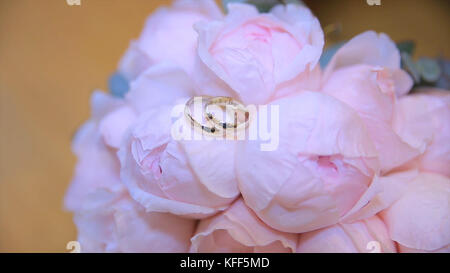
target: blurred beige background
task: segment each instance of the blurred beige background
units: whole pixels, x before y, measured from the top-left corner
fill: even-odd
[[[105,89],[108,76],[115,70],[116,64],[131,40],[139,35],[145,19],[157,6],[170,3],[170,1],[132,0],[81,0],[82,6],[68,6],[65,0],[0,0],[0,252],[64,252],[67,242],[76,239],[76,231],[70,214],[62,210],[62,200],[72,175],[75,159],[70,150],[70,140],[77,127],[89,117],[89,96],[95,88]],[[306,1],[320,19],[323,26],[338,22],[342,22],[343,30],[340,39],[347,39],[365,30],[371,29],[388,33],[394,40],[413,39],[418,43],[417,55],[435,56],[442,55],[449,57],[450,0],[381,0],[382,6],[368,6],[365,0],[312,0]]]

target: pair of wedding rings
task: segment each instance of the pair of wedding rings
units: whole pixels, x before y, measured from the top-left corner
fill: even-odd
[[[185,106],[185,116],[188,121],[195,128],[206,134],[216,136],[225,135],[229,132],[237,132],[243,130],[248,127],[250,118],[249,112],[244,105],[230,97],[222,97],[196,96],[188,100]],[[202,112],[204,113],[204,117],[208,125],[205,125],[195,119],[191,111],[191,106],[194,105],[198,100],[202,106]],[[232,113],[234,121],[231,123],[226,121],[226,118],[220,120],[216,115],[216,111],[212,111],[212,106],[215,106],[221,109],[225,115]]]

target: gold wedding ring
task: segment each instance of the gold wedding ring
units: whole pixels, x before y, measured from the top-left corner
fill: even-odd
[[[249,123],[249,112],[244,105],[229,97],[214,97],[209,99],[205,105],[205,110],[206,118],[211,121],[223,130],[231,129],[236,130],[240,130],[247,127]],[[223,108],[225,112],[230,109],[233,110],[234,123],[230,123],[224,122],[216,118],[212,112],[208,110],[211,105],[215,105],[219,106]],[[239,123],[238,122],[238,112],[244,113],[244,121]]]
[[[203,98],[208,98],[204,96],[196,96],[198,97],[193,97],[189,99],[186,103],[184,112],[187,119],[191,124],[194,128],[201,129],[201,131],[206,133],[208,134],[217,135],[219,134],[219,130],[214,126],[209,127],[202,124],[195,119],[192,115],[190,108],[194,101],[200,99],[202,102]]]
[[[231,130],[236,131],[247,128],[249,124],[249,112],[244,105],[229,97],[220,97],[198,96],[189,99],[186,103],[184,112],[186,118],[191,124],[195,128],[200,130],[204,133],[215,136],[225,135],[227,131]],[[192,104],[197,100],[201,100],[203,104],[203,99],[207,100],[202,109],[206,120],[210,126],[204,125],[195,119],[192,114],[190,109]],[[228,110],[233,110],[234,123],[229,123],[219,120],[209,108],[214,105],[216,105],[222,108],[225,112]],[[238,112],[243,113],[243,121],[239,122],[238,116]]]

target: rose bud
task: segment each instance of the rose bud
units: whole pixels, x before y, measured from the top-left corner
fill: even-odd
[[[371,139],[375,145],[379,154],[381,171],[384,173],[408,161],[423,152],[423,147],[407,142],[395,132],[393,122],[399,96],[408,93],[413,83],[411,77],[404,71],[400,69],[400,54],[394,42],[390,40],[388,36],[370,31],[361,34],[352,39],[339,50],[328,65],[325,72],[325,81],[322,88],[323,92],[340,100],[356,110],[366,126]]]
[[[231,96],[245,103],[259,104],[266,103],[276,97],[284,96],[301,89],[314,89],[320,87],[320,69],[318,63],[324,44],[324,36],[319,22],[305,6],[291,4],[275,6],[269,13],[260,14],[253,5],[233,3],[228,5],[229,12],[224,19],[197,23],[195,27],[199,34],[197,72],[194,76],[203,93],[214,96],[221,95]]]
[[[279,119],[274,121],[279,125],[278,147],[270,152],[261,149],[262,139],[245,141],[237,148],[236,165],[239,188],[248,206],[268,225],[278,230],[299,233],[310,231],[338,223],[340,218],[353,207],[369,187],[378,169],[377,153],[362,122],[357,113],[340,101],[321,93],[304,91],[297,95],[272,102],[268,107],[279,106]],[[257,123],[251,123],[249,130],[256,130]]]
[[[197,229],[196,233],[192,238],[191,252],[221,252],[230,253],[243,252],[247,253],[258,252],[295,252],[297,241],[297,234],[279,232],[271,228],[265,224],[247,207],[242,199],[238,199],[225,211],[217,215],[207,219],[201,220]]]
[[[376,215],[370,218],[347,224],[341,223],[325,228],[301,234],[299,240],[297,251],[299,253],[365,253],[369,252],[382,253],[392,253],[396,252],[396,248],[395,244],[389,237],[385,224]]]
[[[386,224],[391,239],[398,243],[400,252],[450,252],[450,178],[441,175],[429,173],[422,173],[409,183],[407,191],[395,202],[387,209],[381,212],[380,215]]]

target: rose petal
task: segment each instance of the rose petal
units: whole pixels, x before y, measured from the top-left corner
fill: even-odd
[[[299,240],[297,252],[302,253],[366,253],[372,251],[378,251],[381,253],[392,253],[396,252],[395,244],[389,237],[386,227],[379,217],[375,216],[371,218],[347,224],[338,224],[322,229],[301,234]]]
[[[293,252],[296,248],[297,235],[294,234],[284,233],[274,230],[263,223],[245,204],[242,199],[238,199],[228,210],[214,217],[201,221],[197,230],[196,235],[190,240],[192,241],[191,252]]]
[[[385,222],[388,228],[390,236],[393,240],[406,247],[428,251],[434,251],[450,244],[450,180],[446,177],[435,174],[427,173],[422,173],[410,183],[408,190],[403,196],[390,207],[382,212],[381,216]]]

